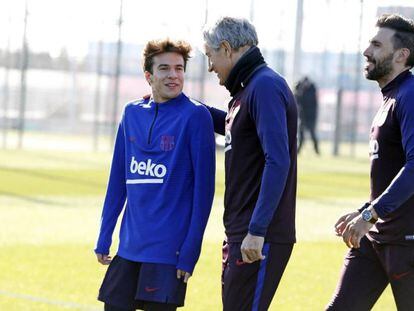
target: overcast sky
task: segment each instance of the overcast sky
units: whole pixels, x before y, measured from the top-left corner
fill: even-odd
[[[144,43],[150,39],[168,36],[171,37],[184,38],[197,47],[202,47],[201,32],[205,21],[206,5],[208,9],[208,23],[212,22],[220,16],[226,15],[252,17],[259,36],[259,46],[266,49],[282,48],[288,51],[293,49],[295,28],[296,0],[178,0],[174,1],[162,0],[124,0],[123,12],[124,16],[123,40],[133,43]],[[28,0],[29,7],[28,28],[27,32],[30,48],[35,51],[45,51],[57,56],[62,48],[66,48],[72,56],[81,56],[86,53],[89,42],[101,40],[117,41],[117,29],[116,25],[119,14],[119,0]],[[349,51],[357,51],[360,8],[360,0],[304,0],[304,14],[302,46],[305,51],[321,51],[325,49],[338,51],[344,48]],[[5,49],[9,38],[12,49],[20,48],[22,40],[23,18],[25,0],[0,1],[0,48]],[[414,6],[414,0],[364,0],[362,46],[366,44],[374,25],[377,5],[397,5]]]

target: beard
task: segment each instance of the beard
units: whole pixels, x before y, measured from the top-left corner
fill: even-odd
[[[374,68],[370,70],[367,67],[365,74],[366,78],[370,80],[375,80],[377,81],[382,78],[389,74],[392,70],[392,64],[394,53],[390,53],[390,54],[382,59],[378,60],[377,60],[373,58],[367,58],[367,61],[372,63],[374,66]]]

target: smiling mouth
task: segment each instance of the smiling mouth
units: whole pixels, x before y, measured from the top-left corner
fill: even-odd
[[[365,64],[364,68],[367,69],[368,69],[370,65],[374,66],[375,68],[375,63],[371,61],[366,61]]]
[[[371,58],[366,58],[365,61],[367,64],[371,64],[375,65],[375,60]]]
[[[175,83],[169,83],[165,85],[170,88],[178,87],[179,85]]]

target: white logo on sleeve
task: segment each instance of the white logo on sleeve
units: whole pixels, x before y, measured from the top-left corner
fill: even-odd
[[[231,150],[232,148],[232,136],[231,131],[233,123],[234,120],[240,109],[241,101],[238,99],[233,102],[233,103],[226,117],[225,124],[225,146],[224,151],[226,152]]]
[[[379,151],[379,144],[377,140],[373,139],[371,139],[369,143],[369,147],[370,159],[373,160],[378,159],[379,157],[378,153]]]
[[[134,184],[155,183],[163,183],[163,177],[167,174],[167,169],[165,165],[153,163],[151,159],[148,159],[145,163],[145,161],[138,162],[133,156],[130,164],[130,172],[133,174],[137,174],[144,177],[155,177],[153,178],[127,179],[126,184]]]
[[[225,147],[224,151],[227,152],[229,150],[231,150],[231,142],[232,140],[231,135],[231,131],[229,130],[230,131],[226,131],[225,136]]]

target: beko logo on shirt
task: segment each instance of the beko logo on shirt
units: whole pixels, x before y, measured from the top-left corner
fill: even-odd
[[[133,156],[130,165],[130,173],[136,174],[147,177],[156,177],[154,178],[130,179],[127,180],[127,184],[131,184],[154,183],[163,183],[163,177],[167,174],[167,170],[166,165],[153,163],[151,159],[145,160],[147,161],[142,161],[138,162]]]

